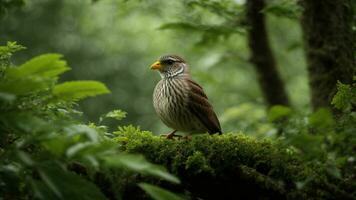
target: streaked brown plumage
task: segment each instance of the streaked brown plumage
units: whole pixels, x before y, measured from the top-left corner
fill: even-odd
[[[202,133],[207,132],[211,134],[217,133],[221,134],[221,129],[219,121],[212,107],[209,102],[207,97],[200,85],[193,81],[189,72],[188,65],[181,57],[174,55],[167,55],[160,57],[158,61],[151,65],[151,69],[158,70],[162,78],[154,89],[153,100],[154,107],[161,120],[169,127],[175,130],[170,134],[167,137],[171,138],[174,134],[175,131],[180,131],[188,133]]]

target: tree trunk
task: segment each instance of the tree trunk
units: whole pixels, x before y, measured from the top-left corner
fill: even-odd
[[[356,65],[355,46],[356,35],[352,28],[353,19],[352,0],[301,0],[301,5],[303,8],[303,12],[301,21],[304,35],[304,43],[307,59],[308,68],[311,93],[311,102],[314,110],[321,107],[331,107],[330,103],[336,91],[336,84],[338,80],[344,83],[351,83],[355,70]]]
[[[284,86],[284,84],[277,69],[276,63],[270,46],[266,29],[265,18],[264,13],[260,12],[265,6],[264,0],[249,0],[246,2],[247,18],[249,27],[248,30],[248,40],[250,48],[251,54],[251,61],[254,65],[257,72],[259,82],[266,104],[270,107],[274,105],[285,105],[289,106],[290,104],[288,96]]]

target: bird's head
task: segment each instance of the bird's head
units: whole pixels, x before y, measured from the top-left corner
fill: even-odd
[[[156,62],[151,65],[150,69],[154,70],[158,70],[162,78],[171,78],[189,73],[188,70],[188,66],[184,59],[176,55],[164,55],[159,58]]]

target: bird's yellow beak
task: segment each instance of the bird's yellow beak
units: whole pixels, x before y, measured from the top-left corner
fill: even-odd
[[[158,70],[156,69],[160,70],[162,66],[160,62],[158,61],[157,61],[151,65],[150,68],[150,69],[154,70]]]

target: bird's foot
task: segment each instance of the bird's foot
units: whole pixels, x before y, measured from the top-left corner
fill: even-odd
[[[175,135],[175,132],[178,130],[175,130],[167,134],[163,134],[159,136],[164,137],[167,139],[173,139],[175,137],[181,138],[183,136],[177,135]]]

